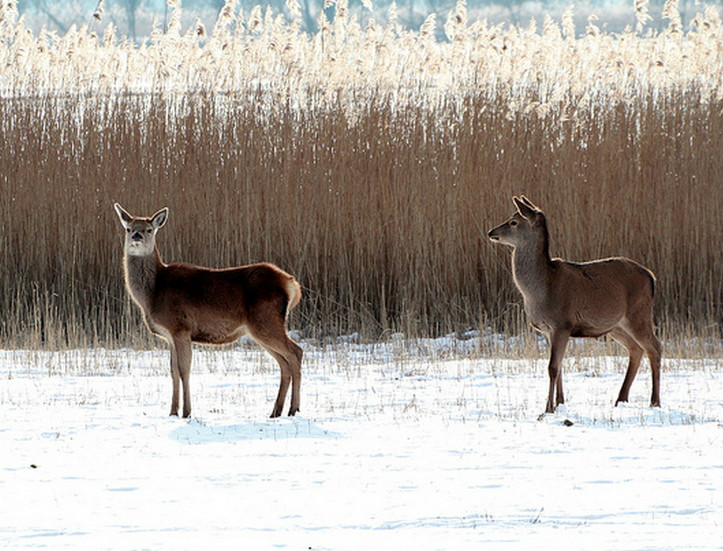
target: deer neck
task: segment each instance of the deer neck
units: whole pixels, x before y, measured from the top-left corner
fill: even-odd
[[[160,268],[164,265],[157,248],[151,254],[140,256],[125,254],[125,274],[126,284],[130,294],[133,299],[145,312],[149,311],[152,298],[155,288],[156,276]]]
[[[546,231],[540,240],[515,247],[512,256],[513,277],[525,300],[544,300],[551,286],[553,267],[549,252],[549,240]]]

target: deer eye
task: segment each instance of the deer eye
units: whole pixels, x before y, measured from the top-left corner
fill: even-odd
[[[518,225],[518,222],[514,220],[510,222],[510,224],[513,228],[514,227]]]
[[[152,231],[152,229],[147,229],[146,231],[147,233],[151,233]]]
[[[129,233],[130,233],[131,229],[130,231],[130,228],[126,228],[126,232]]]

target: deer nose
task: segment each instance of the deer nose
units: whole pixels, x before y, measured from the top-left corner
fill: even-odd
[[[134,241],[141,241],[143,238],[142,234],[138,231],[136,231],[132,233],[131,238]]]

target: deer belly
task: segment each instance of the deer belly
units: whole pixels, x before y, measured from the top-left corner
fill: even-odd
[[[245,333],[243,326],[236,323],[232,323],[216,322],[218,323],[206,324],[197,328],[191,335],[192,341],[205,344],[228,344],[234,342]]]
[[[598,338],[606,334],[611,330],[602,330],[596,327],[588,327],[582,326],[580,327],[576,327],[572,330],[571,335],[573,337],[594,338]]]

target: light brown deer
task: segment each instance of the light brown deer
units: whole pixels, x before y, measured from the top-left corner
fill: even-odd
[[[209,344],[228,344],[247,334],[275,358],[281,370],[280,386],[271,417],[280,417],[290,382],[292,386],[289,416],[299,412],[302,350],[288,335],[286,324],[288,313],[301,299],[301,288],[295,278],[272,264],[262,263],[223,269],[213,269],[178,263],[166,264],[162,261],[156,242],[156,234],[168,218],[168,208],[163,208],[149,218],[132,216],[116,202],[114,207],[125,230],[124,263],[125,281],[129,294],[142,310],[144,320],[150,331],[166,340],[170,344],[173,390],[170,415],[177,416],[179,406],[179,383],[183,384],[183,417],[190,417],[191,401],[189,384],[193,342]]]
[[[488,232],[489,239],[512,247],[513,280],[523,296],[525,311],[533,327],[547,337],[551,347],[549,366],[549,390],[545,413],[552,413],[564,400],[561,369],[563,357],[570,337],[598,337],[608,334],[629,350],[629,362],[624,380],[615,404],[628,401],[629,390],[638,370],[644,350],[649,359],[652,375],[651,407],[660,406],[659,387],[662,346],[654,334],[652,307],[656,279],[650,270],[627,258],[611,258],[582,263],[576,263],[550,258],[548,229],[545,214],[526,198],[512,197],[518,211],[509,220]]]

